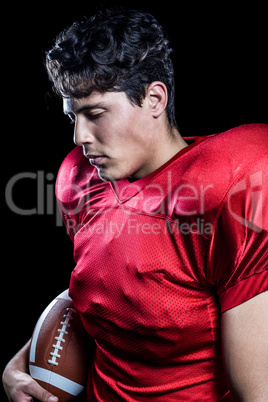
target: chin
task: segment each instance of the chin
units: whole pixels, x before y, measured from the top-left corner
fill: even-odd
[[[98,174],[101,180],[111,182],[118,180],[121,180],[121,177],[116,177],[119,175],[110,174],[110,173],[105,171],[105,169],[99,168],[98,169]]]
[[[127,179],[134,174],[133,169],[132,169],[126,164],[117,162],[117,163],[110,164],[108,165],[104,164],[102,165],[96,166],[98,173],[99,176],[101,180],[111,182]]]

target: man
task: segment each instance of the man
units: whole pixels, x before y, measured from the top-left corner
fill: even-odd
[[[80,23],[75,23],[59,36],[54,47],[47,55],[47,69],[57,91],[62,96],[64,112],[75,125],[73,138],[78,146],[65,159],[58,173],[56,194],[65,224],[73,242],[76,267],[72,273],[69,292],[88,332],[95,339],[96,349],[88,378],[87,401],[244,401],[267,401],[268,320],[267,315],[267,208],[267,167],[268,130],[266,125],[257,124],[239,127],[220,134],[200,138],[190,145],[181,137],[176,124],[174,108],[174,76],[168,41],[158,23],[150,14],[134,11],[106,11]],[[4,385],[10,400],[17,402],[27,401],[34,397],[44,402],[57,400],[37,384],[27,373],[28,343],[9,363],[3,375]]]

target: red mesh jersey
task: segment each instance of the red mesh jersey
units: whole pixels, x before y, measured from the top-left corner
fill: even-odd
[[[199,138],[155,172],[131,184],[127,179],[112,184],[100,180],[95,169],[82,154],[82,149],[77,147],[65,159],[60,169],[57,182],[57,197],[64,220],[74,244],[75,268],[71,275],[70,294],[88,332],[95,339],[96,350],[88,381],[88,401],[225,401],[229,400],[229,393],[223,370],[220,341],[220,314],[267,289],[267,207],[267,165],[268,131],[267,125],[245,125],[217,135]]]

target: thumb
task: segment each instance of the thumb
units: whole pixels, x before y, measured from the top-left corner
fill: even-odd
[[[35,381],[33,384],[30,395],[38,400],[38,401],[43,402],[59,402],[59,399],[51,393],[42,387]]]

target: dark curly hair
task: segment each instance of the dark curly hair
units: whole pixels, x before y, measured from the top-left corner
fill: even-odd
[[[55,90],[62,96],[79,98],[87,96],[95,89],[101,92],[110,91],[124,91],[133,104],[141,106],[146,94],[146,88],[152,81],[161,81],[166,85],[168,92],[167,117],[170,124],[176,126],[174,106],[174,70],[170,55],[172,50],[162,28],[153,16],[145,12],[133,10],[111,10],[101,11],[92,17],[75,23],[57,36],[55,46],[46,55],[46,65],[49,76],[54,85]]]

